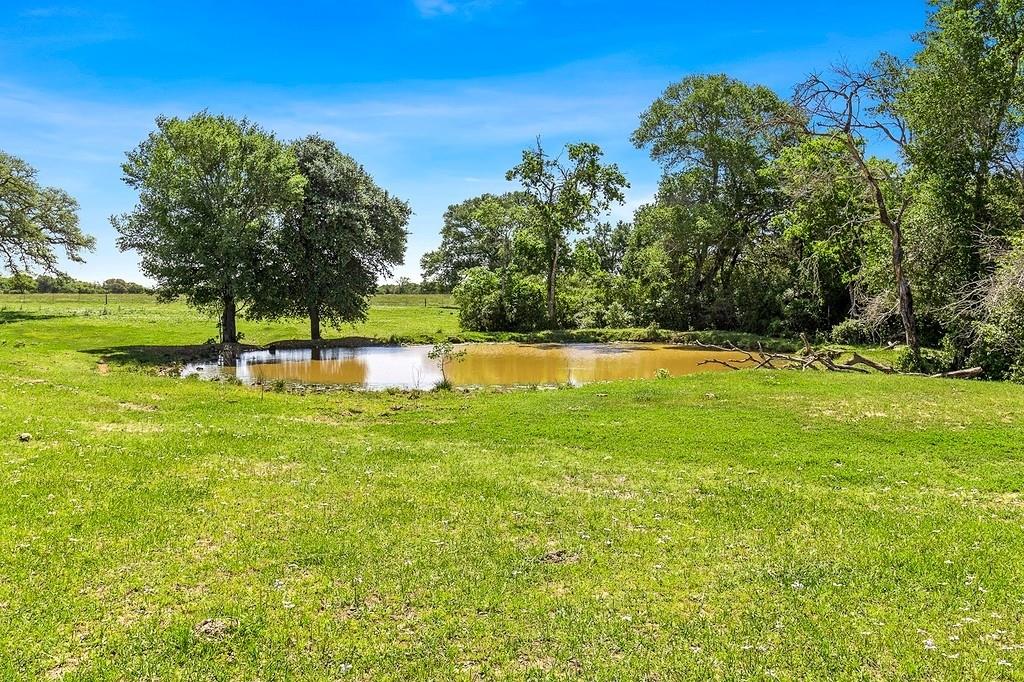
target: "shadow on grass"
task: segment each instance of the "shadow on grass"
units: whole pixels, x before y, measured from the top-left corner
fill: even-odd
[[[82,349],[80,352],[96,356],[99,361],[120,365],[136,365],[148,367],[166,367],[195,362],[214,362],[225,356],[234,357],[242,352],[265,349],[320,348],[373,346],[388,345],[394,341],[365,337],[346,337],[313,342],[306,340],[290,340],[276,341],[264,346],[245,344],[239,344],[228,347],[210,343],[189,345],[142,345],[112,346],[88,349]]]
[[[18,310],[0,310],[0,325],[28,321],[36,321],[54,319],[63,316],[43,313]]]
[[[221,348],[211,344],[198,344],[196,345],[150,346],[137,345],[131,346],[114,346],[81,350],[81,352],[97,356],[98,360],[112,364],[125,365],[139,365],[151,367],[161,367],[192,362],[217,360]]]

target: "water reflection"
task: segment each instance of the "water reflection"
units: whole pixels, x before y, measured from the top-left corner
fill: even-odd
[[[466,344],[458,348],[466,351],[464,359],[447,365],[448,378],[456,385],[511,385],[571,383],[576,385],[600,381],[654,377],[661,368],[673,375],[725,370],[721,365],[699,364],[708,359],[739,360],[742,355],[660,344]],[[438,362],[427,357],[430,345],[344,348],[258,350],[243,353],[234,366],[192,364],[185,368],[182,375],[197,374],[207,377],[230,374],[247,383],[283,381],[316,384],[354,385],[370,389],[397,388],[431,388],[442,379]]]

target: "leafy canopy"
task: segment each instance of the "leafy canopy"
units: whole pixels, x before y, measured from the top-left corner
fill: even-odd
[[[265,317],[310,316],[318,325],[320,318],[335,326],[366,318],[368,296],[375,291],[378,278],[390,277],[393,266],[403,262],[407,235],[406,228],[411,212],[408,204],[392,196],[376,185],[370,175],[351,157],[340,152],[332,141],[313,135],[294,142],[291,146],[306,184],[302,201],[289,208],[273,240],[272,262],[251,310],[251,315]]]
[[[36,170],[23,160],[0,151],[0,258],[3,266],[12,274],[26,273],[36,268],[58,275],[59,251],[71,262],[83,262],[82,252],[94,249],[96,239],[81,232],[77,215],[78,205],[74,198],[61,189],[40,186]]]
[[[140,193],[134,211],[111,219],[120,236],[117,243],[122,250],[134,249],[141,255],[141,271],[156,280],[162,297],[185,296],[192,305],[234,307],[234,300],[250,300],[265,269],[274,232],[279,229],[287,211],[301,201],[305,184],[293,152],[269,133],[249,121],[201,112],[186,119],[159,117],[155,129],[127,158],[122,167],[125,182]]]

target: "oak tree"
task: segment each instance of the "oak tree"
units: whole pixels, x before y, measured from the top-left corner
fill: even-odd
[[[309,316],[311,340],[320,340],[322,323],[334,326],[365,319],[368,308],[367,297],[376,290],[378,279],[390,277],[394,266],[403,263],[407,236],[406,227],[411,214],[409,205],[376,185],[370,175],[351,157],[339,151],[334,143],[315,134],[294,142],[291,146],[306,182],[303,199],[288,211],[273,241],[272,265],[261,283],[250,314],[262,318]]]
[[[286,213],[302,199],[305,182],[292,150],[250,121],[202,112],[187,118],[159,117],[154,131],[129,154],[122,168],[124,181],[140,193],[134,211],[111,219],[119,235],[118,247],[139,252],[141,271],[157,282],[159,295],[165,299],[182,295],[194,306],[216,309],[220,316],[221,339],[225,344],[237,341],[236,315],[240,307],[253,300],[270,262],[270,250]]]
[[[23,160],[0,151],[0,258],[4,267],[13,275],[25,273],[37,268],[57,275],[60,253],[73,262],[83,262],[82,252],[94,249],[96,239],[81,232],[79,225],[77,201],[62,189],[39,185],[36,170]]]
[[[507,172],[506,179],[519,181],[528,196],[543,240],[546,265],[547,295],[546,299],[548,322],[553,326],[557,324],[556,305],[556,289],[559,261],[565,240],[572,234],[583,232],[595,218],[608,210],[612,204],[624,202],[624,189],[630,187],[625,177],[615,164],[601,163],[603,153],[598,145],[585,142],[567,144],[560,155],[552,156],[546,152],[538,138],[536,148],[523,150],[521,163]]]

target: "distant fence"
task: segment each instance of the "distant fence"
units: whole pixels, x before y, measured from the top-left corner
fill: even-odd
[[[451,294],[378,294],[371,297],[371,305],[380,306],[425,307],[456,307]]]

